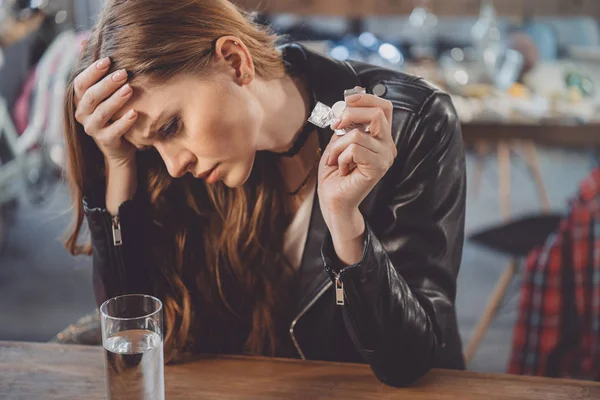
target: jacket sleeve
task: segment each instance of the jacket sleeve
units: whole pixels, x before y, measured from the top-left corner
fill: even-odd
[[[329,233],[322,247],[323,262],[332,280],[342,284],[344,297],[343,314],[346,328],[358,349],[381,381],[394,386],[402,386],[412,383],[433,367],[438,349],[445,346],[444,329],[455,322],[454,304],[458,271],[462,255],[464,236],[465,198],[465,176],[464,153],[460,125],[449,97],[441,93],[434,93],[425,103],[420,113],[416,115],[398,141],[398,157],[385,179],[386,185],[394,185],[393,190],[381,190],[392,195],[376,205],[375,216],[367,223],[362,260],[356,264],[339,269],[338,262]]]
[[[104,205],[104,201],[88,195],[83,201],[91,238],[93,261],[93,283],[96,300],[98,307],[106,300],[119,295],[139,293],[149,294],[150,286],[148,269],[153,268],[144,248],[145,239],[147,232],[148,219],[145,214],[144,202],[138,198],[124,202],[119,208],[118,219],[113,218]],[[119,232],[121,237],[121,244],[114,238],[119,239]]]

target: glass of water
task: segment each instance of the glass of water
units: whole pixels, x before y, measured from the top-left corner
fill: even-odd
[[[164,400],[163,321],[163,309],[161,301],[154,297],[146,295],[125,295],[110,299],[103,303],[100,308],[103,346],[105,350],[105,365],[108,400]]]

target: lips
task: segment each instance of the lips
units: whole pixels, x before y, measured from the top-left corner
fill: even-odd
[[[219,179],[219,173],[217,167],[218,167],[218,163],[211,171],[210,170],[207,179],[206,177],[206,182],[210,184],[212,184],[216,183]]]
[[[208,182],[210,183],[214,183],[215,182],[211,182],[214,178],[215,172],[218,166],[218,164],[213,167],[213,168],[195,176],[196,178],[200,179],[204,179]]]

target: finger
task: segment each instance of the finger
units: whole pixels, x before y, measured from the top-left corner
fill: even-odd
[[[378,157],[377,154],[366,148],[355,143],[351,143],[340,155],[338,159],[339,165],[339,171],[342,176],[346,175],[352,170],[355,165],[367,165],[376,163]]]
[[[392,121],[393,109],[393,104],[389,100],[383,99],[374,95],[366,94],[358,94],[354,95],[348,96],[344,99],[348,105],[352,107],[377,107],[382,109],[389,123],[393,122]]]
[[[138,113],[133,110],[129,110],[127,113],[104,129],[97,139],[98,140],[104,143],[110,143],[116,140],[121,138],[133,125],[137,119]]]
[[[127,81],[127,74],[125,70],[119,70],[104,78],[100,81],[92,86],[84,93],[76,112],[76,117],[82,123],[87,117],[92,114],[98,105],[112,94]]]
[[[359,130],[352,130],[351,132],[341,137],[333,143],[330,144],[328,154],[327,165],[333,165],[338,164],[338,158],[343,151],[352,144],[355,144],[366,148],[373,152],[378,153],[383,150],[383,144],[378,141],[369,135]]]
[[[113,118],[114,114],[122,108],[132,96],[133,90],[129,84],[126,84],[110,96],[109,98],[98,105],[85,125],[89,128],[91,133],[105,127],[108,122]]]
[[[108,70],[111,63],[110,58],[106,57],[93,63],[77,76],[74,81],[74,95],[75,105],[78,105],[85,92],[103,76],[105,75]]]
[[[390,125],[385,116],[385,112],[381,108],[375,107],[348,107],[343,113],[338,124],[331,127],[338,130],[352,126],[353,124],[364,125],[369,125],[369,133],[374,137],[380,136],[383,133],[387,132],[391,134],[391,129],[384,129]]]

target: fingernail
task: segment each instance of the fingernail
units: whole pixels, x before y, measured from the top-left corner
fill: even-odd
[[[129,110],[127,114],[127,118],[130,120],[134,119],[136,116],[136,112],[133,110]]]
[[[121,96],[124,97],[128,95],[132,92],[132,90],[129,84],[125,84],[119,91]]]
[[[109,57],[106,57],[97,62],[96,67],[97,69],[101,70],[106,68],[110,64],[110,60]]]
[[[354,94],[346,97],[345,100],[348,104],[349,103],[355,102],[361,99],[362,95],[360,94]]]
[[[126,74],[125,70],[119,70],[113,74],[111,78],[114,82],[118,82],[123,80],[126,78]]]
[[[336,129],[339,124],[340,124],[341,120],[340,118],[336,118],[332,124],[331,123],[331,128],[334,129]]]

